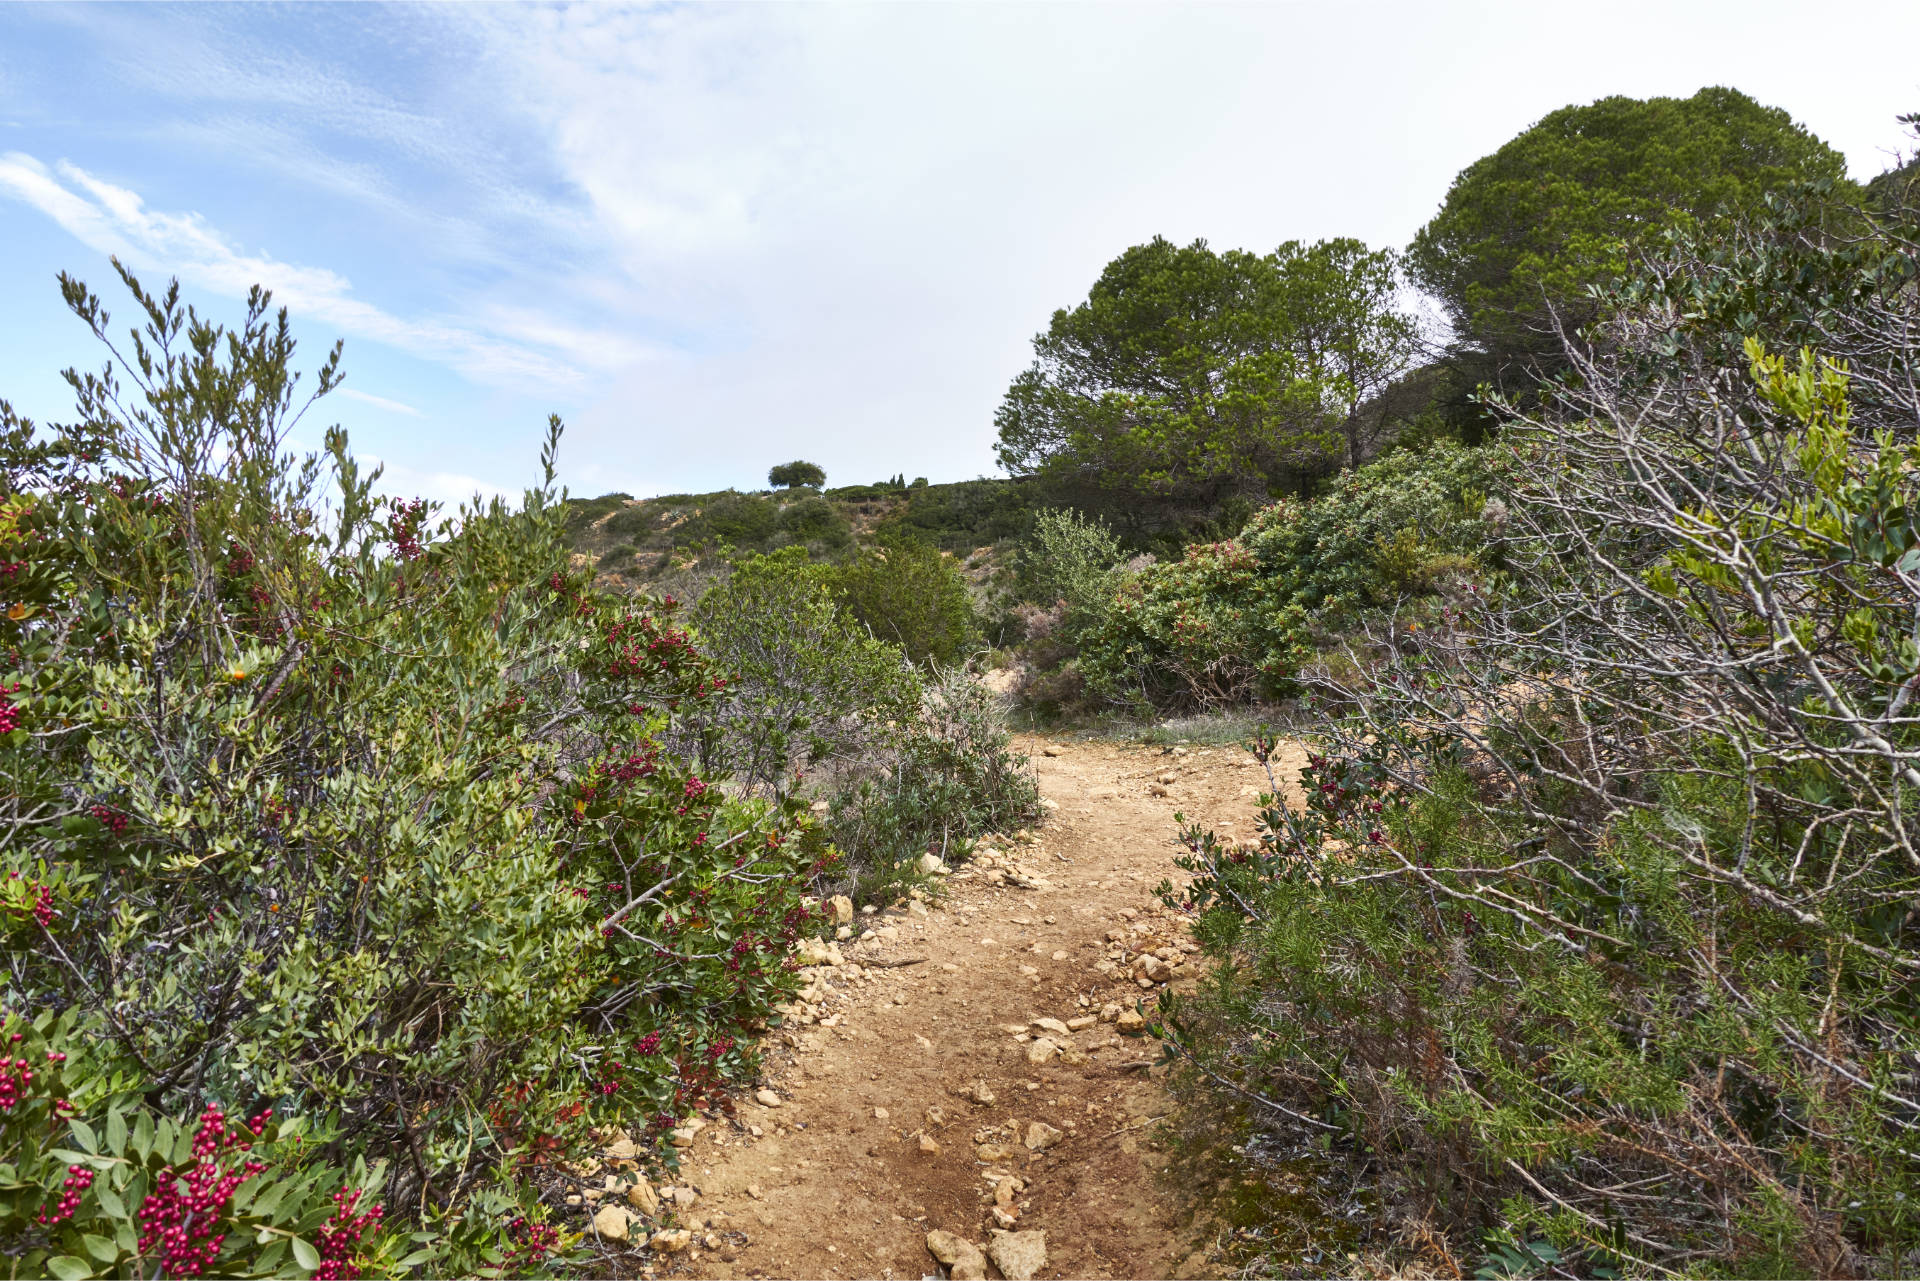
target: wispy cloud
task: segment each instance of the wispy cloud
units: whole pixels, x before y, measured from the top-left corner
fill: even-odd
[[[342,386],[337,394],[389,412],[417,418],[423,416],[422,411],[415,407],[402,402],[361,391],[355,388]]]
[[[228,297],[242,297],[256,283],[265,285],[295,313],[354,336],[379,342],[455,369],[478,381],[516,386],[577,387],[593,375],[609,374],[645,360],[652,353],[641,343],[528,313],[501,314],[500,325],[478,325],[437,318],[405,318],[356,296],[348,278],[327,268],[302,266],[239,247],[196,212],[172,213],[150,209],[139,195],[65,161],[51,167],[25,152],[0,153],[0,193],[36,208],[92,250],[116,255],[138,269],[163,271],[191,285]]]

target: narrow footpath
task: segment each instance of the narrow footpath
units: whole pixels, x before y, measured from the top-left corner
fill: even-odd
[[[1239,747],[1170,748],[1021,739],[1034,760],[1049,817],[1036,829],[986,840],[973,861],[940,878],[945,890],[901,908],[853,915],[850,940],[808,952],[807,991],[770,1043],[767,1087],[741,1102],[735,1117],[693,1124],[675,1136],[683,1154],[678,1184],[657,1189],[676,1223],[653,1239],[652,1274],[710,1278],[1157,1277],[1204,1272],[1204,1256],[1190,1257],[1177,1198],[1162,1184],[1153,1128],[1167,1110],[1157,1044],[1141,1034],[1135,1004],[1192,981],[1194,945],[1152,892],[1163,878],[1179,883],[1176,810],[1231,837],[1250,838],[1265,772]],[[1301,762],[1285,752],[1275,764],[1295,779]],[[634,1237],[653,1226],[635,1217]]]

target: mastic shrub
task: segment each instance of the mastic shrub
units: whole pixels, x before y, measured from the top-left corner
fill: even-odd
[[[504,1172],[563,1156],[591,1123],[620,1122],[654,1138],[716,1089],[753,1071],[752,1030],[789,990],[788,949],[812,920],[797,897],[822,855],[795,806],[739,793],[668,746],[684,717],[727,688],[668,602],[601,597],[567,564],[565,513],[551,484],[558,420],[549,435],[545,481],[516,506],[496,500],[438,521],[426,503],[379,500],[336,429],[319,457],[282,452],[299,413],[288,324],[256,290],[241,328],[228,332],[122,274],[144,324],[105,374],[73,374],[77,420],[41,429],[0,406],[0,788],[0,921],[10,956],[0,986],[7,1027],[91,1046],[69,1109],[48,1113],[60,1159],[94,1172],[63,1224],[153,1209],[171,1184],[150,1183],[139,1207],[89,1133],[185,1132],[210,1104],[226,1115],[324,1118],[331,1175],[313,1166],[311,1188],[345,1186],[343,1169],[367,1170],[359,1213],[381,1204],[431,1230],[461,1229],[481,1254],[435,1256],[451,1272],[499,1263],[543,1216]],[[11,1156],[0,1220],[7,1255],[68,1248],[32,1215],[65,1195]],[[62,1269],[154,1271],[159,1247],[116,1229],[91,1234]],[[269,1244],[236,1227],[218,1267],[260,1268]],[[104,343],[108,320],[97,298],[67,280],[68,303]],[[319,1238],[286,1245],[302,1273]],[[312,391],[335,384],[337,349]]]
[[[1189,546],[1184,556],[1123,577],[1102,609],[1079,609],[1078,666],[1096,692],[1111,700],[1148,708],[1221,705],[1286,690],[1319,642],[1367,613],[1431,595],[1451,578],[1469,576],[1494,563],[1501,508],[1486,508],[1486,496],[1502,465],[1489,451],[1442,444],[1426,452],[1396,452],[1337,479],[1329,491],[1310,500],[1285,499],[1259,510],[1235,539]]]

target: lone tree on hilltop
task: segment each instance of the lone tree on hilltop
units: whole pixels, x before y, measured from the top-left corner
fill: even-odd
[[[772,467],[768,474],[769,484],[781,488],[790,488],[804,486],[822,486],[827,475],[819,465],[809,462],[798,460]]]

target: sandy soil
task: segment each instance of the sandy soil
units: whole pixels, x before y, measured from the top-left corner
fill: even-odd
[[[1125,1031],[1117,1010],[1152,1004],[1160,985],[1192,982],[1191,943],[1152,893],[1163,877],[1179,883],[1176,810],[1232,836],[1250,837],[1265,772],[1240,748],[1168,748],[1073,742],[1049,757],[1047,741],[1027,738],[1050,815],[1029,837],[984,843],[998,851],[954,872],[935,902],[856,917],[854,929],[872,934],[840,945],[843,962],[809,969],[811,1001],[773,1039],[766,1105],[746,1096],[732,1121],[717,1118],[691,1137],[678,1178],[679,1226],[693,1230],[688,1247],[652,1256],[655,1273],[700,1277],[941,1277],[926,1235],[940,1228],[987,1248],[994,1228],[1045,1231],[1047,1277],[1156,1277],[1173,1275],[1186,1255],[1179,1200],[1163,1182],[1152,1122],[1166,1112],[1156,1043]],[[1085,1025],[1051,1031],[1033,1025],[1042,1018]],[[1301,765],[1294,752],[1275,762],[1291,777]]]

